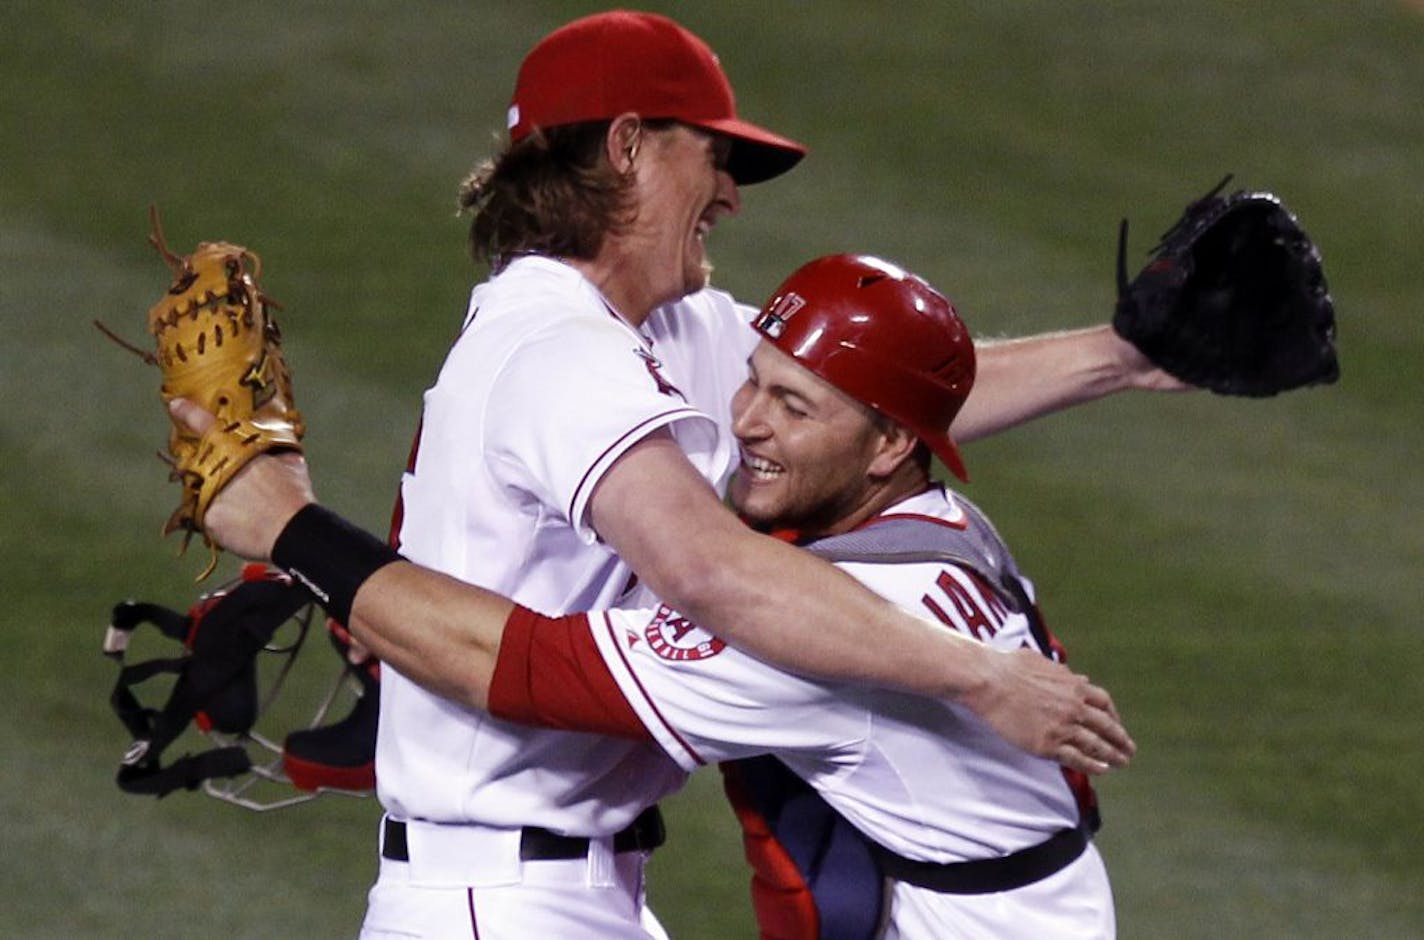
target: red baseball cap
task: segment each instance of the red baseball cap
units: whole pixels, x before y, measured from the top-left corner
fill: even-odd
[[[807,152],[803,145],[738,118],[732,88],[715,54],[706,43],[667,16],[619,10],[586,16],[557,29],[538,43],[523,60],[507,117],[511,141],[518,142],[538,128],[609,119],[630,111],[649,119],[670,119],[724,135],[733,141],[727,170],[739,185],[765,181],[791,169]]]

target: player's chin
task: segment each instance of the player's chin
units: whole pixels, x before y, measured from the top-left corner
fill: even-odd
[[[729,487],[729,499],[733,509],[753,528],[766,529],[777,516],[779,501],[774,498],[774,494],[767,492],[769,484],[751,479],[751,474],[741,471],[735,475]]]
[[[713,265],[703,256],[699,261],[689,263],[685,268],[684,275],[684,296],[704,289],[710,285],[713,271]]]

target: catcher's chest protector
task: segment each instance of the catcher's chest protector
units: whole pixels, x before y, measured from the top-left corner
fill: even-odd
[[[886,882],[883,866],[892,855],[849,824],[818,793],[774,757],[766,756],[722,763],[724,789],[743,829],[745,855],[753,870],[751,893],[762,940],[870,940],[879,936],[885,914]],[[1066,656],[1028,596],[1012,556],[983,512],[958,494],[956,500],[970,520],[963,530],[908,516],[885,516],[861,529],[810,543],[802,547],[832,562],[894,563],[945,562],[972,570],[997,592],[1008,607],[1026,615],[1042,654],[1061,662]],[[1064,775],[1076,798],[1085,828],[1096,830],[1100,824],[1096,796],[1086,775],[1064,769]]]

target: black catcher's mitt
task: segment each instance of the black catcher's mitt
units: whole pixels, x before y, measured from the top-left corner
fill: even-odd
[[[1161,238],[1145,268],[1129,283],[1126,272],[1127,221],[1122,222],[1117,259],[1119,296],[1112,326],[1143,352],[1154,364],[1183,381],[1226,395],[1265,397],[1306,385],[1334,383],[1338,377],[1334,308],[1316,246],[1280,200],[1270,193],[1238,191],[1228,196],[1219,195],[1231,178],[1227,176],[1216,188],[1187,207],[1181,219]]]

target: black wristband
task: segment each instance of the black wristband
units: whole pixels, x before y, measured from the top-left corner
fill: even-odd
[[[330,616],[344,625],[348,624],[355,596],[362,584],[379,569],[402,558],[393,547],[313,502],[296,513],[277,537],[272,550],[272,562],[308,588]]]

